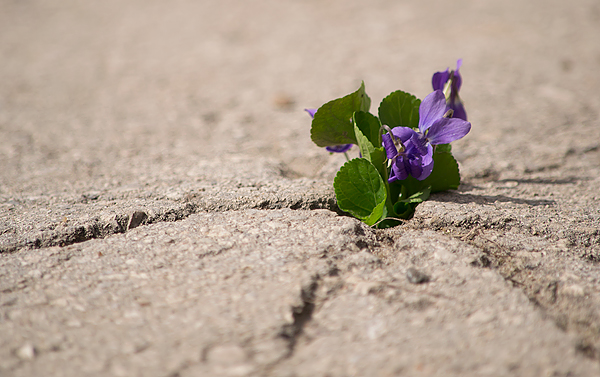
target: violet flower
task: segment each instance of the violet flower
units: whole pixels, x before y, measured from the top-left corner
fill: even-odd
[[[395,127],[387,134],[382,135],[383,144],[388,158],[391,162],[392,170],[388,181],[402,180],[411,175],[418,180],[424,180],[430,175],[433,169],[433,145],[446,144],[464,137],[471,130],[471,124],[463,119],[449,117],[450,111],[446,111],[446,98],[441,90],[436,90],[428,95],[421,103],[419,110],[419,133],[408,127]]]
[[[344,153],[351,149],[351,148],[353,144],[343,144],[339,145],[329,146],[325,147],[326,150],[333,153]],[[305,109],[305,110],[313,119],[317,110],[318,109]]]
[[[410,175],[419,180],[423,180],[429,176],[433,168],[433,147],[424,143],[420,135],[412,129],[407,127],[394,127],[389,133],[382,135],[382,140],[387,156],[391,163],[391,169],[388,182],[393,182],[397,180],[404,180]]]
[[[466,122],[467,118],[466,112],[458,93],[462,83],[462,79],[460,75],[459,70],[462,64],[462,58],[457,61],[457,69],[450,71],[448,67],[446,71],[435,73],[432,78],[432,84],[433,90],[441,90],[444,92],[446,99],[446,110],[453,110],[453,117],[465,120]]]
[[[421,103],[419,111],[419,123],[418,127],[421,134],[425,141],[433,145],[446,144],[464,137],[471,130],[471,123],[457,117],[449,118],[451,110],[446,110],[446,102],[444,94],[441,90],[436,90],[428,95]]]

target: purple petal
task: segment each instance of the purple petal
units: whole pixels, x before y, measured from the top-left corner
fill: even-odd
[[[416,177],[415,178],[420,181],[421,181],[429,177],[433,169],[433,161],[428,165],[426,165],[422,167],[422,171],[420,176]]]
[[[430,128],[427,137],[432,145],[447,144],[463,137],[471,130],[471,123],[458,118],[442,118],[435,122]]]
[[[459,91],[461,87],[462,83],[462,79],[459,70],[462,64],[462,59],[457,60],[457,69],[453,73],[454,77],[451,84],[450,93],[448,101],[448,108],[454,110],[453,118],[457,118],[462,119],[466,121],[467,117],[465,109],[459,96]]]
[[[444,95],[441,90],[436,90],[428,95],[420,104],[419,113],[420,117],[419,122],[419,130],[423,133],[437,120],[441,118],[445,114],[446,110],[446,100]]]
[[[388,182],[392,182],[398,180],[403,180],[407,178],[409,174],[408,173],[405,167],[404,161],[404,157],[399,157],[393,165],[392,163],[392,171],[389,178],[388,177]]]
[[[409,170],[411,175],[416,178],[421,176],[423,170],[422,165],[422,158],[419,156],[412,156],[412,158],[404,160],[406,170]]]
[[[414,177],[418,180],[423,180],[427,178],[431,173],[433,169],[434,164],[433,157],[433,147],[430,145],[428,145],[429,153],[423,156],[422,161],[422,171],[420,175]]]
[[[432,145],[428,143],[427,146],[427,152],[424,154],[422,156],[423,161],[422,161],[424,166],[427,165],[429,165],[433,163],[433,147]]]
[[[393,166],[392,167],[392,171],[391,169],[390,174],[388,178],[388,182],[391,183],[397,180],[399,180],[398,179],[395,174],[395,172]]]
[[[429,143],[427,142],[423,147],[422,151],[418,150],[411,145],[410,152],[408,148],[407,149],[407,155],[411,156],[412,157],[418,157],[422,160],[422,165],[426,165],[430,164],[433,160],[433,146]]]
[[[391,130],[393,135],[404,143],[406,142],[417,135],[417,134],[412,128],[406,127],[396,127]]]
[[[438,72],[434,73],[433,77],[432,78],[432,84],[433,90],[443,90],[444,86],[448,80],[449,78],[449,69],[445,70],[447,71]]]
[[[391,183],[400,179],[396,176],[395,166],[393,164],[391,169],[390,174],[388,178],[388,182]]]
[[[453,101],[448,104],[448,109],[452,109],[453,110],[453,114],[452,118],[456,118],[461,119],[466,121],[467,119],[466,110],[465,112],[464,106],[462,102],[458,96],[456,96]]]
[[[424,155],[428,153],[428,146],[429,144],[426,138],[422,134],[418,134],[415,132],[414,136],[410,140],[405,143],[406,147],[406,154]]]
[[[407,127],[396,127],[390,130],[395,138],[401,140],[402,144],[406,144],[410,140],[414,138],[418,138],[418,134],[412,129]],[[398,152],[392,137],[388,132],[387,134],[382,135],[382,140],[388,159],[395,158]]]
[[[455,71],[454,72],[454,80],[453,84],[454,84],[452,89],[455,89],[457,93],[460,89],[462,84],[462,80],[459,70],[462,64],[462,59],[459,59],[457,62],[457,67]]]
[[[392,159],[398,155],[398,152],[393,141],[391,136],[387,133],[382,135],[382,142],[388,159]]]
[[[353,144],[343,144],[341,145],[329,146],[325,147],[326,150],[333,153],[342,153],[346,152],[351,148]]]
[[[314,116],[317,111],[317,109],[304,109],[313,119],[314,117]]]

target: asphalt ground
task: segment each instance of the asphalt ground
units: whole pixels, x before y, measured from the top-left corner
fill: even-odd
[[[106,1],[98,3],[66,1],[0,1],[0,374],[12,376],[61,375],[224,375],[313,376],[317,375],[600,376],[600,94],[600,43],[600,5],[595,1],[410,2],[306,1]],[[452,66],[462,57],[462,95],[472,127],[470,135],[452,145],[464,178],[458,191],[438,194],[419,206],[413,219],[391,230],[374,230],[339,212],[330,184],[344,157],[327,153],[310,142],[310,120],[304,110],[354,91],[364,79],[374,113],[381,98],[400,88],[422,98],[431,91],[431,74]]]

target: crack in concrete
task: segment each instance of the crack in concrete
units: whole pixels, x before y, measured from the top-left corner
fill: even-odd
[[[291,307],[293,322],[282,326],[276,337],[283,339],[287,347],[287,351],[280,357],[268,364],[261,366],[261,375],[272,375],[273,371],[283,362],[293,357],[296,347],[305,327],[312,319],[316,306],[316,292],[322,277],[317,273],[311,277],[310,282],[302,287],[300,294],[301,304]]]
[[[300,305],[292,307],[293,323],[284,325],[280,331],[279,336],[286,340],[288,344],[288,352],[284,358],[284,359],[292,357],[298,340],[301,335],[304,328],[311,319],[316,306],[316,291],[319,285],[320,277],[318,274],[312,278],[310,283],[302,288],[300,294],[302,303]]]
[[[577,334],[578,339],[575,347],[578,352],[593,360],[600,361],[600,351],[597,346],[600,335],[597,323],[599,319],[590,318],[584,305],[578,305],[574,302],[567,305],[559,303],[559,289],[562,283],[552,278],[544,283],[537,281],[540,277],[530,274],[540,267],[527,265],[523,268],[518,266],[521,262],[519,257],[508,248],[490,240],[481,232],[475,235],[470,232],[467,237],[461,236],[457,238],[480,249],[483,254],[472,262],[471,266],[493,269],[508,282],[520,289],[543,314],[550,317],[558,328],[566,332],[572,332]],[[539,275],[550,274],[546,270]]]
[[[155,212],[142,207],[126,213],[120,213],[104,218],[96,217],[86,222],[63,229],[50,231],[42,231],[30,238],[26,238],[10,243],[0,244],[0,254],[15,252],[23,248],[36,249],[57,246],[62,247],[87,241],[93,239],[102,239],[114,234],[123,233],[139,226],[161,222],[170,222],[182,220],[193,214],[207,212],[222,212],[249,209],[258,209],[267,210],[289,208],[293,210],[306,210],[325,209],[333,211],[339,214],[344,214],[338,208],[334,198],[329,196],[304,198],[272,198],[241,201],[220,203],[210,202],[188,202],[179,206],[167,208],[161,211]]]

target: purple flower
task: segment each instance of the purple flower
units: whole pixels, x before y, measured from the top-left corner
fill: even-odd
[[[388,158],[391,162],[391,171],[387,182],[406,179],[410,175],[419,180],[423,180],[429,176],[433,168],[433,147],[424,143],[424,139],[416,132],[412,129],[407,127],[398,127],[391,129],[390,133],[382,135],[383,144]]]
[[[329,146],[325,147],[326,150],[333,153],[342,153],[346,152],[352,148],[353,144],[343,144],[341,145]]]
[[[347,152],[351,148],[353,144],[343,144],[339,145],[329,146],[325,147],[326,150],[333,153],[343,153]],[[313,119],[317,110],[318,109],[305,109],[305,110]]]
[[[316,114],[317,109],[303,109],[312,117],[310,118],[314,118],[315,112]]]
[[[428,95],[421,103],[419,110],[419,133],[408,127],[398,127],[391,129],[390,133],[382,135],[383,144],[388,158],[391,162],[392,171],[388,180],[389,182],[406,179],[410,175],[419,180],[423,180],[428,177],[433,169],[433,145],[446,144],[464,137],[471,130],[471,123],[458,118],[449,118],[446,108],[446,100],[442,90],[436,90]]]
[[[458,93],[462,83],[462,79],[460,75],[459,70],[462,64],[462,59],[457,60],[457,66],[456,70],[450,71],[448,67],[446,71],[435,73],[432,78],[432,84],[433,90],[441,90],[445,93],[446,99],[446,110],[453,110],[453,117],[465,120],[467,120],[467,116],[462,102]]]
[[[471,123],[459,118],[449,118],[446,108],[446,102],[444,94],[441,90],[436,90],[428,95],[421,103],[419,111],[419,123],[418,127],[422,138],[424,137],[426,141],[433,145],[446,144],[464,137],[471,130]]]

